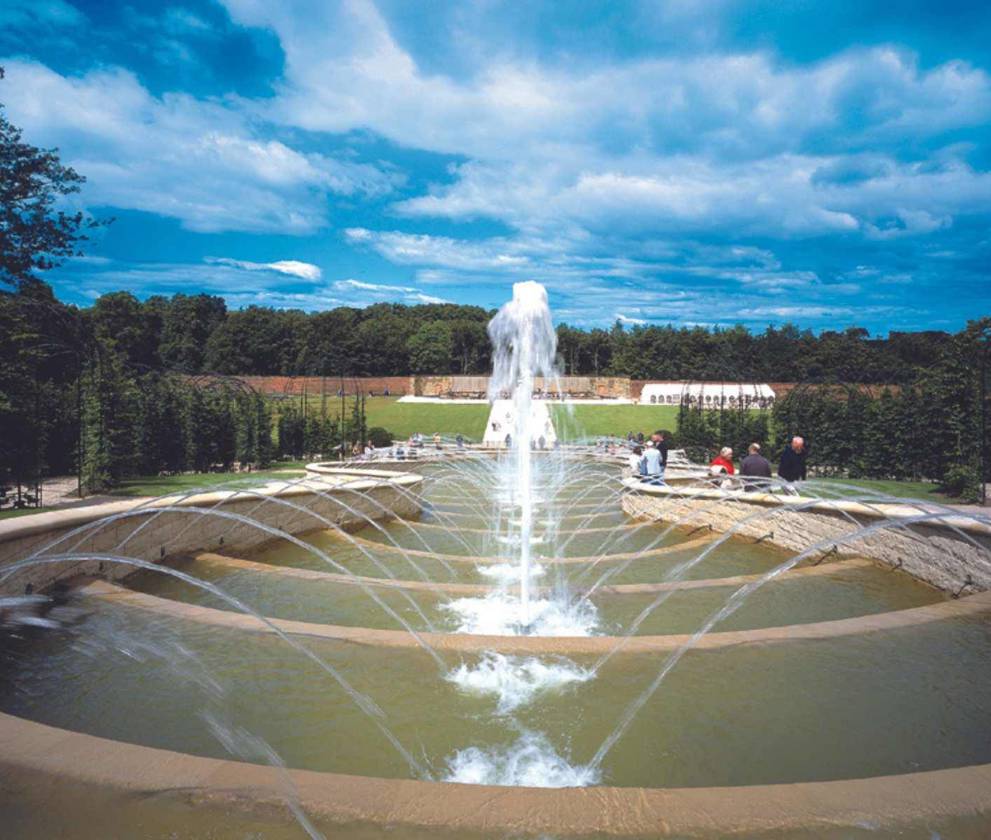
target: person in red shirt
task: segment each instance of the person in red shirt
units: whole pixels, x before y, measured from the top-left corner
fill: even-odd
[[[724,471],[728,475],[733,475],[735,471],[732,459],[733,457],[733,450],[729,447],[724,447],[720,450],[720,454],[710,463],[710,470],[713,474]]]

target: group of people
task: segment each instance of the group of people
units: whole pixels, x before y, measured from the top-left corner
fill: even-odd
[[[667,435],[663,430],[658,430],[652,434],[649,440],[644,440],[642,432],[639,440],[635,441],[629,459],[629,465],[632,473],[648,483],[663,483],[668,457],[668,451],[669,447],[666,439]],[[627,440],[634,442],[631,432]]]
[[[762,454],[761,444],[755,442],[750,444],[747,455],[741,460],[738,473],[733,460],[734,453],[732,447],[723,447],[709,465],[710,474],[716,477],[722,476],[726,485],[730,485],[729,476],[740,475],[744,490],[753,491],[767,487],[771,482],[773,475],[771,462]],[[630,473],[646,483],[663,484],[667,465],[669,445],[666,431],[658,430],[647,439],[641,434],[635,438],[631,432],[626,439],[632,447],[628,460]],[[795,436],[781,454],[776,475],[790,484],[807,478],[807,448],[802,436]]]
[[[411,435],[405,443],[394,441],[390,447],[377,449],[372,441],[368,440],[363,448],[359,442],[355,442],[351,450],[352,458],[358,460],[373,460],[379,457],[389,459],[402,460],[409,458],[416,458],[418,451],[425,447],[425,436],[418,432]],[[433,445],[436,451],[441,451],[443,447],[443,441],[440,433],[435,433],[432,438]],[[460,433],[455,436],[455,445],[459,451],[465,448],[465,437]]]
[[[754,491],[767,487],[772,477],[772,466],[768,459],[761,454],[761,445],[755,442],[749,445],[747,454],[740,463],[739,475],[746,491]],[[804,439],[800,436],[794,436],[789,445],[782,451],[776,475],[790,484],[807,478],[807,451]],[[714,476],[732,476],[736,474],[733,462],[733,451],[731,447],[723,447],[710,464],[710,473]]]

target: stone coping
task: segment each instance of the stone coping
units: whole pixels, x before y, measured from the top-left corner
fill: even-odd
[[[618,647],[617,653],[650,653],[674,651],[689,643],[693,637],[686,634],[661,635],[561,637],[475,635],[452,633],[417,632],[417,637],[407,631],[323,624],[266,617],[267,625],[249,615],[171,600],[134,591],[102,581],[94,581],[81,587],[80,592],[111,602],[206,625],[232,628],[240,631],[270,633],[274,627],[288,634],[356,644],[395,648],[417,648],[424,642],[436,650],[473,653],[606,655]],[[710,632],[694,642],[693,650],[713,650],[747,644],[762,644],[837,638],[915,626],[948,619],[979,615],[991,611],[991,590],[981,593],[915,608],[820,622],[779,626],[740,631]]]
[[[327,535],[356,546],[408,556],[439,559],[449,563],[468,563],[474,565],[492,565],[516,562],[516,558],[504,556],[492,556],[448,554],[420,549],[410,549],[361,537],[354,534],[345,535],[335,531],[324,531]],[[687,549],[699,547],[717,539],[717,535],[712,533],[676,544],[656,548],[630,552],[568,557],[543,557],[535,555],[533,561],[542,565],[560,565],[590,563],[605,563],[632,560],[650,559]]]
[[[454,533],[481,534],[492,535],[495,531],[491,528],[479,528],[463,527],[455,525],[449,526],[440,522],[426,522],[419,520],[396,520],[418,528],[440,530]],[[560,529],[562,533],[569,535],[576,534],[599,533],[629,530],[637,530],[656,523],[641,521],[628,521],[611,525],[586,528]]]
[[[241,495],[239,488],[205,491],[187,495],[182,491],[158,497],[143,497],[76,507],[13,518],[0,521],[0,543],[28,536],[75,527],[112,515],[140,508],[154,510],[161,507],[214,505]],[[423,478],[417,474],[372,470],[342,469],[325,476],[282,480],[270,479],[259,485],[247,485],[253,492],[268,496],[292,496],[332,490],[347,484],[348,489],[366,490],[387,484],[409,487],[418,484]]]
[[[74,732],[0,713],[0,775],[34,773],[50,779],[52,796],[58,796],[58,782],[86,784],[124,795],[155,797],[181,796],[191,806],[262,813],[287,810],[286,782],[303,811],[312,818],[339,823],[365,823],[467,832],[476,831],[511,834],[589,835],[674,837],[753,836],[759,833],[871,828],[882,829],[991,813],[991,764],[867,778],[730,787],[676,788],[627,788],[602,786],[559,789],[471,785],[298,770],[276,771],[267,766],[197,756]]]
[[[432,583],[420,580],[404,580],[345,574],[265,563],[209,552],[195,554],[195,560],[215,566],[340,585],[353,585],[432,592],[451,595],[486,595],[505,588],[482,584],[454,583],[444,582]],[[644,584],[618,584],[602,586],[595,593],[602,595],[639,594],[739,586],[761,579],[762,574],[750,574],[711,579],[696,579]],[[833,575],[851,569],[862,569],[876,566],[875,562],[860,558],[851,559],[792,569],[778,576],[775,581],[784,581]],[[532,591],[541,592],[553,591],[554,587],[536,586]],[[584,592],[579,588],[576,593]]]
[[[746,492],[739,488],[728,490],[709,487],[682,487],[674,488],[663,485],[648,485],[631,477],[622,481],[628,489],[643,495],[674,500],[680,499],[723,500],[766,507],[776,507],[785,509],[803,506],[799,512],[812,512],[832,514],[845,514],[874,519],[906,519],[928,512],[935,512],[933,506],[923,501],[914,501],[865,503],[838,498],[822,499],[810,496],[777,494],[764,492]],[[967,532],[984,536],[991,536],[991,517],[979,514],[957,514],[947,511],[945,517],[927,520],[919,524],[929,527],[952,527]]]

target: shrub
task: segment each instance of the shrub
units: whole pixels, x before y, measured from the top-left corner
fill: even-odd
[[[965,464],[957,464],[949,467],[946,471],[940,487],[941,491],[952,497],[959,497],[962,501],[977,502],[980,497],[980,483],[979,472],[976,467]]]
[[[381,427],[372,427],[367,431],[368,438],[376,448],[386,448],[392,445],[393,437],[392,433]]]

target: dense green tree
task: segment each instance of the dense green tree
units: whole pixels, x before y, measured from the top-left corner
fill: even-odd
[[[78,192],[85,178],[61,163],[56,149],[43,150],[24,142],[22,131],[6,120],[0,104],[0,283],[17,288],[37,282],[36,271],[44,271],[59,265],[65,258],[81,254],[79,247],[87,238],[85,231],[106,223],[88,219],[82,212],[70,213],[57,208],[63,197]],[[4,73],[0,67],[0,80]]]
[[[100,492],[111,487],[122,479],[136,473],[139,463],[140,419],[140,403],[138,389],[126,371],[122,356],[112,352],[98,352],[87,366],[83,379],[84,395],[82,421],[83,451],[82,475],[85,488],[90,492]]]
[[[154,307],[146,308],[130,292],[115,292],[100,296],[86,315],[93,337],[103,350],[118,353],[129,369],[145,371],[160,367],[159,353],[160,321]]]
[[[447,371],[451,369],[452,362],[453,342],[451,330],[445,322],[436,321],[425,323],[409,337],[406,348],[412,373],[427,374],[439,371]]]
[[[227,315],[226,305],[223,298],[204,294],[192,295],[177,294],[170,300],[162,299],[161,312],[161,334],[158,351],[162,363],[167,369],[189,373],[196,373],[203,370],[206,346],[210,336],[224,321]]]

